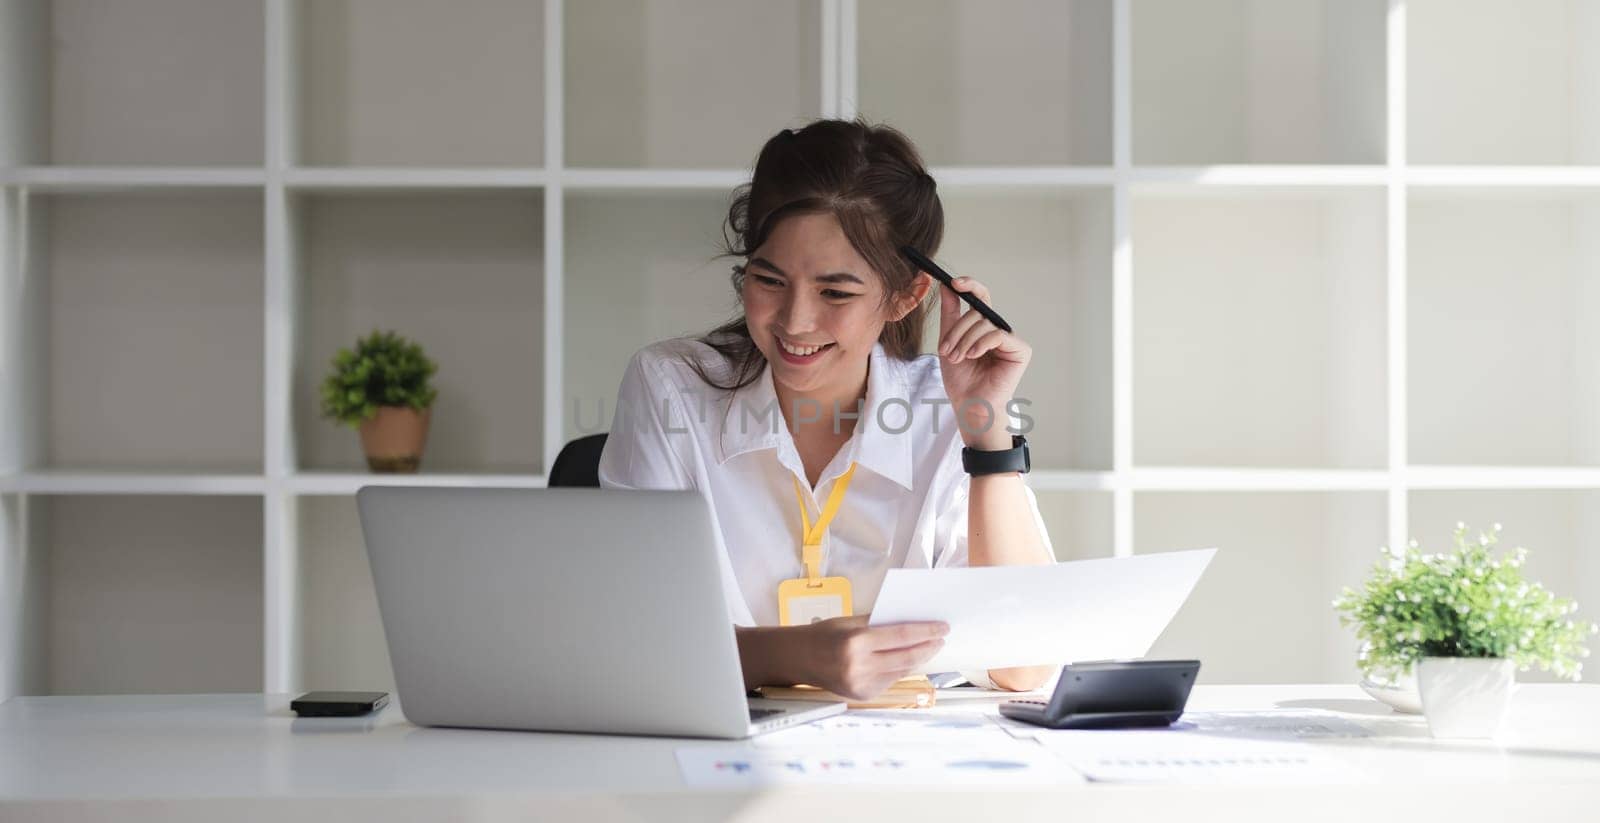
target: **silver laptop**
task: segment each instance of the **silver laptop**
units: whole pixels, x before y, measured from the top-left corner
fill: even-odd
[[[726,738],[739,738],[843,712],[845,704],[747,699],[706,501],[696,492],[580,489],[492,489],[365,486],[356,497],[402,712],[419,725]]]

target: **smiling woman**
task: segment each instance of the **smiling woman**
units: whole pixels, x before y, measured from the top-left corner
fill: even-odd
[[[758,250],[765,256],[753,256],[746,266],[736,267],[736,275],[745,275],[739,289],[744,311],[742,324],[760,358],[771,366],[781,408],[792,409],[800,397],[814,399],[823,410],[852,407],[865,381],[870,352],[890,327],[911,318],[916,325],[903,330],[914,354],[920,346],[922,306],[927,284],[910,282],[899,294],[885,287],[841,231],[839,221],[829,213],[799,213],[779,223]],[[812,483],[821,466],[806,466]],[[768,258],[786,261],[791,275]],[[835,267],[861,270],[866,279]]]
[[[920,355],[932,279],[897,253],[903,244],[933,255],[942,240],[944,216],[935,184],[910,141],[894,128],[857,121],[818,120],[797,131],[782,130],[763,145],[751,181],[735,192],[725,226],[726,256],[742,258],[731,278],[743,312],[701,338],[660,341],[636,353],[623,376],[615,419],[599,466],[602,487],[696,489],[708,499],[721,541],[722,571],[748,686],[810,683],[855,699],[873,696],[933,657],[950,627],[930,622],[868,627],[866,617],[889,568],[1049,563],[1054,556],[1033,492],[1025,483],[1026,445],[1002,416],[1032,355],[1026,342],[967,310],[952,290],[940,292],[940,356]],[[1021,666],[962,674],[980,684],[1025,690],[1043,684],[1052,666]],[[953,287],[993,304],[987,288],[970,278],[958,278]]]
[[[889,298],[914,298],[909,312],[884,324],[880,339],[890,356],[909,361],[920,353],[925,312],[917,285],[920,273],[896,253],[897,243],[907,243],[932,256],[942,242],[944,217],[934,178],[927,174],[915,147],[901,132],[886,126],[872,127],[860,121],[818,120],[797,132],[786,128],[768,140],[760,152],[751,182],[735,193],[724,231],[727,255],[748,258],[748,265],[733,267],[733,288],[744,298],[748,279],[768,288],[787,287],[792,279],[770,259],[798,249],[793,267],[825,261],[818,246],[804,243],[824,236],[834,241],[838,267],[819,267],[811,285],[839,300],[874,296],[877,309]],[[717,387],[732,391],[754,380],[765,363],[773,359],[775,344],[753,332],[748,302],[745,314],[714,330],[704,339],[734,366],[735,382]],[[802,239],[782,230],[793,214],[809,218]],[[696,368],[706,382],[717,385],[713,378]]]

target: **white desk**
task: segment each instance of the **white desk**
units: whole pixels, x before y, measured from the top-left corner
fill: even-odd
[[[234,695],[15,698],[0,706],[0,820],[296,820],[548,819],[807,820],[939,818],[994,821],[1112,817],[1123,819],[1199,819],[1396,820],[1478,819],[1524,821],[1600,819],[1600,685],[1522,685],[1514,704],[1509,733],[1496,744],[1433,741],[1420,717],[1393,714],[1352,686],[1200,686],[1189,700],[1193,712],[1308,707],[1338,711],[1378,732],[1374,739],[1327,741],[1383,778],[1346,786],[1125,786],[1086,784],[1004,791],[942,787],[768,790],[760,792],[704,792],[684,789],[674,754],[679,747],[728,744],[697,741],[420,728],[407,723],[394,705],[368,719],[299,720],[287,708],[288,696]],[[993,702],[947,704],[942,711],[995,711]]]

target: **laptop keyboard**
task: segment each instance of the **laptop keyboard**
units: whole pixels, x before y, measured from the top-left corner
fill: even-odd
[[[761,708],[749,707],[750,722],[757,722],[768,717],[783,713],[782,709]]]

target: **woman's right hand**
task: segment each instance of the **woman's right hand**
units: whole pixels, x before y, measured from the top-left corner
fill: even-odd
[[[912,622],[869,627],[867,615],[834,618],[794,628],[798,670],[796,679],[853,700],[865,700],[876,696],[932,658],[943,647],[949,624],[941,622]]]

